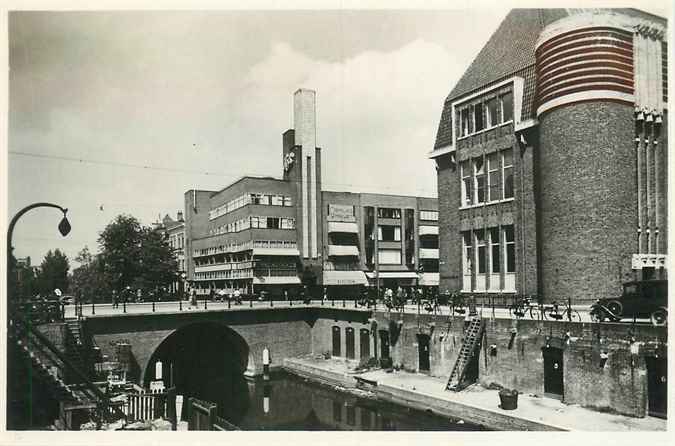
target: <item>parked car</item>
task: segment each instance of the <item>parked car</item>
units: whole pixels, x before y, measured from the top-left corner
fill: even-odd
[[[615,322],[625,318],[649,318],[654,326],[662,326],[667,324],[667,280],[646,280],[644,281],[633,281],[624,283],[622,295],[617,297],[599,299],[596,303],[591,306],[591,318],[595,321],[603,321],[607,319]]]

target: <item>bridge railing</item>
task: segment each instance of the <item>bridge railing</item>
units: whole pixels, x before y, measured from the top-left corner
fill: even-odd
[[[239,430],[238,427],[217,415],[217,404],[191,397],[187,401],[188,430],[193,431],[210,431],[215,430],[219,431],[230,430]]]

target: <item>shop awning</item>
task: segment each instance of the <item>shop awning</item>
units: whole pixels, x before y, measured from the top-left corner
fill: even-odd
[[[418,274],[415,272],[407,271],[403,272],[389,271],[379,271],[379,279],[414,279],[418,278]],[[367,277],[370,279],[376,279],[377,277],[376,272],[366,272]]]
[[[367,285],[368,281],[363,271],[323,271],[323,285]]]
[[[421,273],[420,276],[419,285],[422,286],[438,286],[439,284],[439,273]]]
[[[253,277],[253,284],[265,285],[286,284],[300,284],[301,282],[299,277],[295,276],[269,276],[265,277]]]
[[[437,235],[439,234],[438,230],[438,226],[424,225],[420,225],[419,228],[419,235],[423,236],[426,235]]]
[[[359,256],[358,246],[348,245],[328,245],[328,252],[329,256]]]
[[[351,233],[358,234],[358,227],[356,223],[350,222],[328,222],[328,233]]]

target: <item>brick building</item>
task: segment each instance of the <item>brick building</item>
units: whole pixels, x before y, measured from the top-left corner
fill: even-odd
[[[482,293],[538,294],[547,301],[571,299],[579,304],[621,292],[621,282],[634,278],[666,278],[667,214],[667,55],[666,20],[637,10],[517,9],[509,13],[446,98],[431,159],[437,164],[440,223],[440,286],[442,290]]]
[[[230,292],[238,288],[246,293],[265,291],[278,296],[286,292],[296,296],[301,286],[307,285],[315,289],[325,287],[328,295],[355,296],[362,286],[386,287],[417,286],[437,287],[438,283],[438,209],[436,198],[327,191],[322,190],[322,175],[321,148],[316,147],[316,132],[315,91],[302,89],[294,94],[294,128],[283,133],[282,140],[283,177],[279,178],[263,177],[245,177],[218,191],[190,190],[185,193],[185,247],[187,279],[200,294],[207,294],[212,289]]]

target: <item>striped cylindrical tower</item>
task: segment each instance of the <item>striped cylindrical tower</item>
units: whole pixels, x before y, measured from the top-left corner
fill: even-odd
[[[636,156],[634,146],[635,118],[633,42],[632,24],[627,18],[607,13],[576,15],[553,23],[542,31],[535,51],[537,81],[536,96],[540,135],[540,146],[538,155],[541,293],[546,301],[565,301],[570,297],[574,303],[588,303],[597,298],[617,295],[631,267],[631,256],[637,249],[637,227]]]

